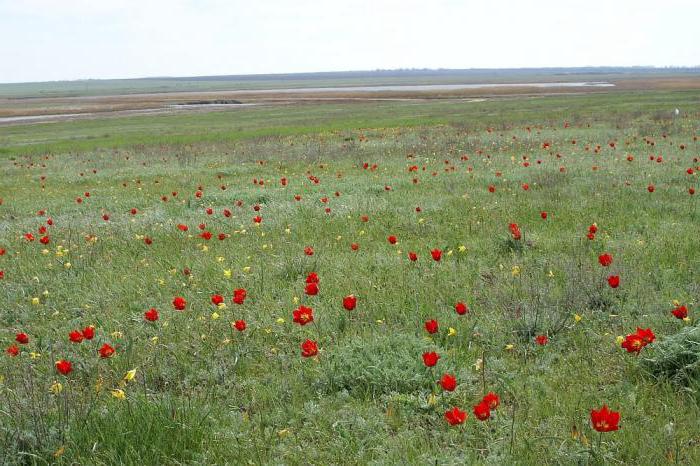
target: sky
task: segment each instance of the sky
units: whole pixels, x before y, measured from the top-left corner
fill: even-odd
[[[131,0],[0,0],[0,82],[16,82],[161,76],[189,76],[415,68],[493,68],[581,66],[700,66],[700,0],[460,0]]]

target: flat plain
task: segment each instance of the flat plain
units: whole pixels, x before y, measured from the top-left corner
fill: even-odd
[[[127,92],[116,84],[95,94],[53,86],[52,96],[38,96],[32,88],[0,88],[2,117],[95,112],[105,114],[46,122],[16,122],[0,125],[0,400],[0,464],[700,464],[700,329],[697,316],[700,297],[700,212],[698,206],[700,90],[696,76],[575,76],[567,80],[616,82],[615,88],[471,90],[448,93],[337,94],[268,96],[252,93],[239,100],[257,105],[137,115],[108,113],[201,100],[229,99],[231,88],[185,87],[186,94],[156,91],[142,83]],[[335,78],[325,86],[475,82],[462,77],[391,79]],[[618,431],[591,418],[604,404],[619,415]]]

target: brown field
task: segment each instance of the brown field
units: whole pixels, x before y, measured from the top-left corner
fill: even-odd
[[[170,92],[99,96],[11,98],[0,98],[0,125],[15,124],[81,118],[92,118],[143,113],[163,113],[189,111],[215,111],[225,109],[230,110],[233,106],[205,106],[178,108],[173,106],[195,101],[209,102],[219,100],[235,100],[244,104],[267,105],[288,105],[322,101],[327,103],[384,100],[477,99],[497,98],[511,96],[536,96],[557,94],[610,93],[649,90],[683,90],[700,88],[700,77],[693,76],[681,77],[637,77],[631,76],[618,79],[605,79],[615,87],[555,87],[539,88],[516,85],[494,88],[446,89],[423,91],[372,91],[342,92],[331,90],[310,92],[304,89],[275,92],[257,90],[243,91]]]

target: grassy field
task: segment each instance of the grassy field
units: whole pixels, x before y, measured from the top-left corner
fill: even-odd
[[[652,91],[457,102],[322,104],[250,108],[221,112],[87,120],[0,127],[0,336],[0,464],[700,464],[700,330],[697,317],[700,289],[698,178],[700,150],[700,91]],[[619,431],[596,432],[590,416],[605,404],[620,414]],[[484,420],[482,398],[491,391],[501,399]],[[451,425],[444,414],[455,407],[469,415],[463,423]],[[638,328],[653,330],[655,342],[634,339]],[[445,374],[455,375],[456,389],[447,391],[439,382]],[[620,347],[625,338],[644,346],[637,354]],[[422,356],[433,351],[441,358],[430,368]],[[302,306],[313,309],[312,323],[299,318]],[[619,287],[609,286],[609,276],[620,276]]]

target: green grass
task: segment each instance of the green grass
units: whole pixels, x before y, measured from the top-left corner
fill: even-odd
[[[700,284],[699,224],[697,175],[685,171],[699,165],[698,112],[669,119],[669,108],[697,109],[700,92],[652,92],[495,100],[481,103],[450,102],[264,107],[217,113],[121,118],[6,127],[0,129],[0,247],[8,250],[0,259],[0,341],[4,350],[21,330],[30,336],[18,357],[0,356],[0,462],[11,464],[370,464],[604,464],[700,463],[700,413],[695,372],[676,378],[673,367],[692,364],[695,347],[684,335],[695,335]],[[637,357],[621,349],[615,339],[639,327],[652,327],[658,338]],[[621,414],[621,430],[599,435],[590,427],[589,412],[605,403]],[[500,394],[502,403],[487,423],[476,420],[471,410],[487,390]],[[314,308],[315,322],[302,327],[292,322],[292,312],[300,303]],[[449,427],[442,415],[454,405],[471,414],[463,426]],[[95,325],[95,340],[70,344],[69,331]],[[319,296],[304,295],[304,278],[312,271],[320,276]],[[434,383],[445,372],[456,374],[459,387],[450,394]],[[675,299],[690,307],[690,322],[677,321],[670,313]],[[318,340],[319,356],[302,359],[299,345],[306,339]],[[442,357],[433,370],[422,366],[423,351],[437,351]],[[60,357],[73,361],[73,373],[62,377],[53,367]],[[51,218],[49,245],[39,245],[37,228]],[[230,302],[234,288],[245,288],[249,296],[241,307]],[[114,357],[100,360],[96,350],[105,342],[117,348]],[[440,321],[439,333],[429,337],[422,325],[431,317]],[[358,296],[358,307],[349,313],[340,304],[348,293]],[[620,274],[623,285],[613,291],[604,281],[608,274]],[[183,313],[172,309],[173,296],[184,296],[189,304]],[[524,239],[513,243],[507,227],[518,222]],[[458,300],[469,304],[469,314],[459,317],[452,308]],[[218,309],[209,302],[215,292],[226,297],[226,308]],[[148,324],[142,313],[157,307],[161,320]],[[615,256],[606,270],[596,260],[603,251]],[[215,235],[209,242],[199,237],[199,222]],[[440,263],[429,258],[433,247],[444,250]],[[592,223],[599,225],[595,241],[585,238]],[[230,328],[240,318],[248,323],[244,333]],[[547,334],[550,343],[539,347],[532,339]],[[49,391],[54,381],[63,384],[60,394]],[[137,369],[133,381],[122,380],[130,369]],[[419,254],[417,263],[407,260],[409,250]],[[26,232],[33,232],[38,241],[26,242]],[[663,154],[663,164],[648,160]]]

